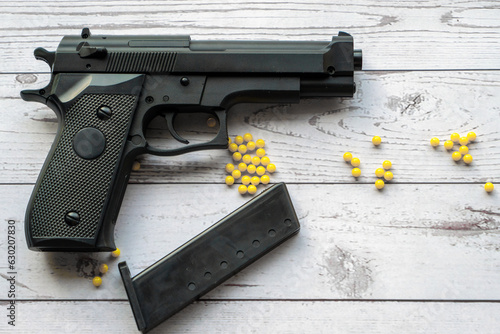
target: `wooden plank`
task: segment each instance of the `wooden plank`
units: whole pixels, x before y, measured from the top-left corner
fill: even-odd
[[[204,301],[195,303],[156,328],[150,333],[257,333],[295,333],[304,331],[318,333],[362,333],[373,334],[426,333],[431,334],[466,333],[491,334],[496,333],[499,323],[497,315],[500,310],[499,303],[456,303],[360,302],[314,301],[241,301],[231,302]],[[85,302],[65,302],[27,301],[16,303],[19,311],[15,329],[7,325],[4,319],[0,325],[0,330],[6,330],[10,333],[32,333],[36,329],[36,333],[95,333],[96,329],[108,333],[138,333],[128,302],[101,302],[97,301]],[[0,303],[3,310],[7,304]]]
[[[252,105],[238,105],[231,110],[228,120],[230,137],[248,132],[267,141],[267,153],[279,169],[272,180],[299,183],[371,183],[375,182],[374,171],[386,159],[393,161],[394,182],[444,182],[448,183],[465,182],[483,183],[487,181],[499,182],[499,170],[500,162],[498,120],[500,100],[500,71],[468,72],[371,72],[357,74],[358,91],[353,99],[323,99],[305,100],[297,105],[272,106]],[[0,129],[0,140],[5,147],[0,158],[0,183],[34,183],[45,159],[57,129],[56,115],[49,109],[40,103],[26,103],[19,99],[19,90],[43,86],[49,80],[47,75],[24,74],[20,75],[0,75],[0,102],[5,110],[12,111],[4,114]],[[132,175],[131,182],[138,183],[190,182],[203,183],[223,183],[225,163],[232,162],[229,153],[222,150],[189,153],[168,158],[145,155],[138,159],[142,164],[142,170]],[[434,150],[429,144],[430,137],[437,136],[444,141],[454,131],[464,135],[471,130],[478,134],[478,140],[469,146],[475,161],[470,166],[454,162],[442,146]],[[351,175],[351,167],[342,160],[342,153],[350,151],[361,159],[362,176],[356,181]],[[151,140],[166,141],[166,128],[154,123]],[[376,149],[370,142],[374,134],[383,137],[383,144]],[[191,134],[195,136],[205,133],[207,126],[194,126]]]
[[[371,185],[288,185],[302,228],[299,234],[207,295],[207,299],[349,299],[372,300],[376,299],[447,300],[498,300],[500,296],[500,263],[498,241],[500,221],[498,192],[488,195],[479,185],[455,184],[445,185],[391,184],[380,193]],[[39,253],[26,250],[22,221],[31,186],[0,186],[0,210],[2,218],[15,220],[17,225],[17,245],[18,299],[125,299],[125,293],[116,266],[118,262],[126,260],[135,275],[234,210],[249,199],[223,185],[130,185],[116,226],[116,241],[123,254],[118,260],[111,258],[108,253]],[[112,268],[104,277],[104,284],[97,290],[91,284],[91,279],[97,272],[98,264],[105,262]],[[1,240],[0,254],[7,254],[6,236],[7,225],[5,221],[1,227],[6,240]],[[3,277],[8,272],[6,255],[0,262],[0,273]],[[0,291],[7,291],[7,280],[0,280]]]
[[[341,30],[351,33],[355,38],[355,46],[364,50],[364,69],[369,70],[447,69],[500,69],[499,22],[500,6],[494,2],[465,1],[452,3],[442,0],[419,2],[393,2],[365,1],[353,3],[349,1],[338,1],[334,3],[322,0],[292,2],[271,0],[263,1],[246,0],[237,2],[200,0],[196,1],[123,1],[87,2],[82,6],[70,1],[54,1],[49,4],[42,1],[3,2],[0,44],[4,46],[0,73],[25,72],[48,72],[47,65],[32,58],[35,47],[44,47],[54,51],[63,35],[78,35],[83,27],[91,27],[95,34],[105,35],[190,34],[195,39],[329,40]]]

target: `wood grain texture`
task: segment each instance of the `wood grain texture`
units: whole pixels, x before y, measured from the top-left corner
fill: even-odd
[[[228,127],[230,136],[251,132],[254,136],[263,138],[268,142],[267,153],[279,169],[272,180],[299,183],[374,183],[374,172],[386,158],[393,162],[394,183],[403,182],[483,183],[487,181],[498,182],[500,161],[498,122],[500,111],[500,71],[470,72],[419,72],[373,72],[356,74],[358,91],[353,99],[322,99],[304,100],[300,104],[280,106],[238,105],[230,111]],[[20,89],[42,87],[47,75],[26,74],[22,75],[0,75],[0,101],[6,110],[14,110],[6,114],[0,128],[0,139],[7,147],[0,158],[0,165],[3,171],[0,175],[0,183],[34,183],[57,131],[57,118],[49,108],[39,103],[27,103],[18,98]],[[232,161],[228,152],[216,150],[197,152],[169,158],[145,155],[139,158],[143,168],[131,177],[132,183],[159,183],[172,182],[223,183],[225,164]],[[478,133],[478,140],[469,146],[475,161],[469,166],[452,161],[451,154],[441,146],[434,150],[429,144],[430,137],[437,136],[443,141],[454,131],[465,135],[469,130]],[[356,181],[351,175],[351,167],[340,158],[348,150],[361,159],[362,176]],[[164,138],[167,143],[166,129],[156,128],[150,139]],[[376,149],[370,142],[374,134],[383,137],[383,144]],[[191,134],[195,137],[207,130],[206,126],[192,129]]]
[[[500,5],[494,1],[424,1],[420,2],[402,1],[363,1],[355,3],[348,1],[329,2],[324,0],[304,1],[258,1],[250,0],[234,2],[228,1],[116,1],[88,2],[81,6],[69,1],[37,2],[33,1],[3,2],[0,16],[1,44],[6,46],[0,67],[0,73],[25,72],[47,72],[46,64],[35,61],[32,55],[36,45],[54,50],[63,35],[80,34],[82,27],[91,27],[94,33],[102,35],[121,34],[188,34],[198,39],[328,40],[340,30],[350,32],[355,38],[356,47],[364,49],[364,70],[455,69],[500,69],[500,22]]]
[[[487,195],[480,185],[406,185],[391,184],[380,193],[371,185],[288,185],[302,228],[300,234],[208,294],[205,299],[345,299],[385,300],[389,299],[422,300],[496,300],[500,298],[500,260],[497,255],[500,220],[500,208],[498,194]],[[237,194],[236,189],[220,185],[130,185],[116,227],[116,241],[122,252],[121,261],[126,260],[134,276],[243,204],[248,199]],[[31,186],[1,186],[1,212],[11,212],[8,218],[18,221],[19,299],[122,299],[126,298],[116,266],[118,262],[107,254],[35,253],[26,249],[22,232],[25,202],[31,190]],[[104,278],[105,284],[99,289],[93,289],[90,281],[98,272],[98,265],[104,262],[112,268]],[[0,291],[8,286],[6,281],[0,281]],[[218,193],[219,200],[214,201],[213,193]],[[0,249],[6,253],[6,243]]]
[[[410,334],[450,334],[454,333],[489,334],[496,334],[495,319],[500,309],[499,303],[441,303],[437,302],[423,303],[393,302],[358,302],[310,301],[239,301],[235,302],[219,301],[202,301],[193,304],[153,330],[150,334],[169,333],[295,333],[299,332],[318,333],[335,333],[398,334],[403,332]],[[97,329],[112,334],[138,333],[130,307],[125,301],[104,302],[68,302],[24,301],[17,304],[20,315],[18,326],[14,328],[7,328],[5,324],[0,323],[0,330],[6,330],[10,333],[33,333],[34,329],[50,333],[95,333]],[[3,309],[5,304],[0,303]]]

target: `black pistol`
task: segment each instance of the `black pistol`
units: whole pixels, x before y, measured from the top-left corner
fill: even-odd
[[[297,103],[303,97],[352,97],[356,89],[353,74],[362,67],[362,51],[354,49],[352,35],[342,32],[328,41],[196,41],[184,35],[162,36],[93,36],[86,27],[80,35],[63,37],[55,53],[38,47],[34,53],[37,59],[45,61],[51,68],[51,81],[45,88],[21,91],[21,96],[24,100],[44,103],[57,114],[59,124],[55,139],[41,171],[28,205],[25,220],[26,239],[30,250],[47,251],[110,251],[115,249],[113,234],[116,221],[135,158],[141,154],[168,156],[206,149],[225,149],[228,144],[226,117],[231,107],[239,103]],[[180,135],[173,124],[177,116],[191,113],[207,113],[218,122],[218,131],[210,141],[191,143]],[[146,140],[145,131],[152,118],[164,116],[171,136],[183,145],[169,149],[154,147]]]

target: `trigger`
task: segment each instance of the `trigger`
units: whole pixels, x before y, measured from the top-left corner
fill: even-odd
[[[164,115],[167,122],[167,126],[170,133],[176,140],[184,144],[189,144],[189,141],[180,136],[175,130],[173,125],[175,116],[175,113],[168,113]]]

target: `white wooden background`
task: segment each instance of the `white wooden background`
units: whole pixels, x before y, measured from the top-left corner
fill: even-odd
[[[341,29],[354,35],[356,48],[363,49],[364,71],[356,73],[357,92],[353,99],[307,100],[298,105],[270,106],[236,105],[229,118],[230,136],[249,132],[268,141],[268,153],[279,169],[271,181],[286,181],[303,229],[298,235],[156,329],[153,333],[223,333],[498,333],[500,305],[500,145],[500,4],[496,1],[319,1],[246,0],[241,2],[200,0],[76,2],[78,1],[0,1],[0,107],[0,170],[0,277],[0,332],[29,333],[133,333],[138,332],[115,264],[126,259],[134,275],[249,200],[223,184],[223,166],[230,160],[226,151],[197,152],[173,158],[139,157],[143,168],[132,175],[116,229],[116,241],[123,254],[117,261],[107,254],[37,253],[26,250],[23,229],[24,209],[57,129],[56,117],[45,105],[21,101],[18,91],[43,87],[50,79],[47,65],[33,58],[33,50],[40,46],[53,51],[64,34],[77,34],[86,25],[96,34],[189,34],[195,39],[327,40]],[[7,324],[7,220],[17,221],[17,316],[15,329]],[[452,132],[465,133],[473,130],[479,137],[470,147],[474,162],[469,166],[453,162],[444,148],[433,149],[428,143],[432,135],[445,139]],[[386,159],[393,161],[395,179],[382,191],[375,190],[373,172]],[[341,158],[347,149],[361,158],[363,175],[356,181]],[[90,279],[102,261],[111,266],[102,286],[94,289]],[[493,194],[486,194],[482,187],[487,180],[498,184]],[[382,136],[383,144],[375,149],[371,144],[372,135]]]

